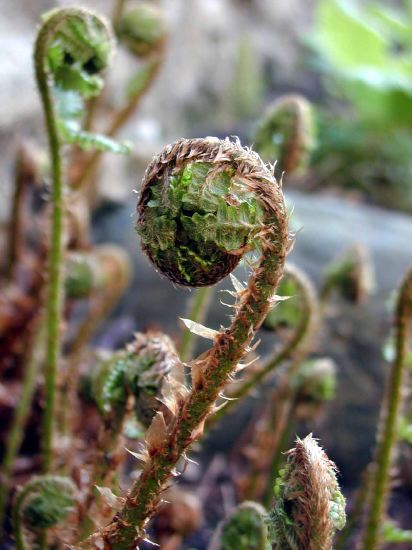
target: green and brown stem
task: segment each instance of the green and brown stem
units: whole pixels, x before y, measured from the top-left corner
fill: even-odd
[[[50,76],[46,67],[47,52],[56,30],[63,20],[69,17],[82,17],[82,11],[75,9],[59,10],[45,22],[39,31],[35,45],[35,72],[38,89],[41,97],[49,140],[49,145],[51,164],[52,187],[51,192],[52,210],[48,278],[48,295],[46,307],[46,354],[45,377],[45,405],[42,436],[43,468],[44,473],[50,471],[52,463],[53,429],[55,410],[55,393],[57,368],[60,354],[60,321],[62,313],[63,293],[62,265],[63,243],[63,213],[64,209],[61,146],[57,124],[57,116],[49,82]]]
[[[377,444],[374,469],[372,476],[370,492],[370,499],[367,511],[366,523],[361,546],[362,550],[374,550],[380,547],[381,541],[381,530],[387,506],[390,472],[394,457],[397,435],[398,423],[404,401],[404,393],[403,389],[408,367],[408,356],[410,347],[411,335],[410,325],[412,314],[412,270],[409,270],[401,285],[396,306],[394,323],[396,348],[395,359],[390,371],[386,394],[381,411],[381,418],[377,438]]]
[[[174,158],[177,165],[182,154],[201,159],[231,158],[237,168],[244,176],[242,183],[259,198],[263,207],[263,226],[259,236],[261,253],[260,260],[251,277],[230,327],[223,332],[218,333],[212,348],[192,362],[193,386],[189,392],[182,391],[176,395],[175,414],[165,420],[162,414],[158,412],[147,434],[147,456],[140,476],[128,495],[122,508],[107,526],[84,543],[86,547],[99,548],[103,543],[107,549],[123,550],[133,548],[144,535],[145,525],[155,510],[161,495],[177,464],[191,444],[201,436],[204,421],[213,411],[220,393],[235,371],[238,363],[247,352],[253,337],[267,315],[273,295],[281,278],[288,245],[287,219],[282,193],[272,174],[256,156],[229,141],[210,140],[182,140],[166,148],[164,152],[146,172],[146,176],[149,180],[164,169],[163,158]]]
[[[52,82],[58,86],[64,80],[64,89],[71,87],[76,93],[83,94],[77,88],[77,84],[69,83],[51,63],[49,57],[50,49],[58,40],[61,47],[61,63],[64,64],[65,54],[65,40],[70,41],[74,36],[64,36],[70,26],[74,27],[73,33],[81,36],[80,44],[84,40],[87,48],[93,50],[87,61],[98,62],[100,70],[107,65],[110,49],[110,34],[104,21],[86,9],[76,8],[54,10],[40,28],[35,42],[34,59],[36,80],[43,107],[48,136],[51,162],[51,199],[52,205],[48,275],[48,294],[46,308],[46,355],[45,378],[45,408],[43,420],[43,469],[46,473],[51,470],[55,407],[57,369],[60,356],[60,324],[62,316],[63,294],[63,280],[62,263],[63,257],[64,189],[61,150],[61,141],[59,133],[57,110],[52,92]],[[101,81],[94,81],[95,87],[87,93],[96,94],[101,88]],[[89,22],[94,22],[91,31],[91,36],[87,36]],[[86,25],[79,32],[78,23]],[[89,81],[93,77],[86,71]],[[98,25],[102,33],[96,32]]]
[[[319,302],[313,284],[303,272],[295,266],[288,264],[285,269],[285,275],[291,278],[296,284],[300,292],[301,303],[302,309],[299,323],[291,338],[265,362],[263,366],[254,372],[243,381],[237,389],[228,395],[231,400],[221,409],[214,416],[212,422],[217,421],[235,407],[244,396],[248,395],[253,388],[257,388],[274,370],[283,364],[288,360],[293,359],[293,365],[299,366],[301,362],[311,350],[313,343],[314,336],[320,323],[320,311]]]

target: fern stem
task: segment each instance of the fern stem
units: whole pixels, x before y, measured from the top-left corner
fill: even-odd
[[[99,548],[103,542],[107,549],[125,550],[135,547],[144,536],[144,530],[147,520],[154,513],[162,491],[173,473],[175,467],[190,445],[201,436],[205,419],[213,412],[216,400],[224,387],[234,373],[241,358],[247,353],[251,340],[268,313],[270,302],[282,276],[284,262],[288,247],[287,220],[281,191],[269,171],[262,172],[252,180],[252,168],[248,168],[249,187],[260,199],[263,204],[261,242],[261,255],[259,263],[253,272],[230,327],[216,335],[213,347],[192,363],[193,384],[191,390],[177,399],[175,415],[166,423],[162,414],[157,413],[146,437],[147,445],[147,456],[140,476],[132,488],[122,509],[112,519],[109,525],[95,534],[85,543],[86,547]],[[178,158],[180,151],[216,158],[217,154],[224,156],[224,149],[240,164],[242,157],[247,162],[253,159],[257,169],[263,170],[263,165],[257,157],[227,142],[200,140],[183,140],[164,150],[163,154],[173,159]],[[153,166],[162,168],[159,159],[154,159]]]
[[[112,21],[113,27],[117,26],[122,15],[124,10],[125,5],[127,1],[128,0],[115,0],[115,4],[113,10],[112,17]]]
[[[194,295],[190,303],[187,318],[195,322],[202,324],[205,320],[213,292],[213,287],[204,287],[196,290]],[[196,339],[195,335],[189,329],[185,329],[182,334],[180,345],[178,349],[179,354],[182,361],[187,361],[191,358]]]
[[[268,359],[260,369],[254,372],[251,376],[247,377],[237,390],[229,394],[230,399],[224,407],[218,411],[211,420],[211,424],[216,422],[236,406],[243,397],[250,393],[251,389],[257,387],[277,368],[289,359],[293,359],[293,365],[299,365],[310,349],[313,343],[313,339],[320,322],[320,308],[315,289],[312,283],[303,272],[294,266],[287,265],[285,270],[297,283],[302,292],[302,309],[301,320],[296,330],[291,338],[277,351]]]
[[[381,538],[380,534],[383,518],[387,507],[389,478],[394,455],[397,435],[397,424],[404,400],[402,388],[407,372],[408,358],[411,336],[410,325],[412,314],[412,270],[409,270],[401,285],[395,312],[395,329],[396,351],[395,359],[390,371],[386,395],[381,410],[381,419],[378,431],[375,464],[375,469],[372,475],[370,498],[367,514],[366,524],[362,546],[363,550],[374,550],[379,548]]]
[[[77,12],[73,10],[64,10],[58,12],[47,21],[41,28],[38,34],[35,45],[35,73],[38,88],[42,102],[49,141],[52,180],[51,199],[52,203],[51,228],[48,275],[48,295],[46,307],[46,354],[45,377],[45,403],[42,436],[43,472],[51,471],[52,463],[53,434],[55,410],[56,382],[57,369],[60,353],[60,321],[62,313],[63,293],[62,267],[63,245],[62,239],[63,227],[63,185],[61,147],[57,125],[55,108],[49,84],[49,76],[45,67],[45,63],[50,40],[59,24],[69,15]]]
[[[49,257],[48,276],[48,294],[46,306],[46,354],[45,377],[45,408],[43,418],[42,443],[43,461],[43,472],[49,472],[52,467],[52,460],[54,421],[56,405],[56,385],[57,371],[60,354],[60,323],[64,298],[63,274],[62,266],[63,252],[64,189],[62,165],[61,140],[59,132],[56,107],[52,93],[51,83],[53,71],[48,62],[49,49],[64,24],[69,20],[83,22],[93,19],[98,20],[105,36],[102,40],[110,38],[110,34],[104,22],[88,10],[79,8],[58,9],[52,13],[40,28],[35,42],[34,59],[36,80],[43,107],[45,120],[49,141],[49,149],[51,161],[51,174],[52,178],[51,195],[52,206]],[[103,54],[99,63],[108,64]]]

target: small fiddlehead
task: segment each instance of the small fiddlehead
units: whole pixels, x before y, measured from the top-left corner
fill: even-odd
[[[137,420],[148,428],[156,411],[160,409],[163,396],[163,388],[172,374],[176,379],[182,378],[181,365],[174,346],[170,338],[159,332],[152,331],[145,334],[137,333],[133,342],[123,351],[116,352],[114,356],[96,368],[92,372],[92,392],[102,415],[107,418],[121,414],[125,415],[125,404],[129,397],[133,398],[133,406]],[[112,417],[110,423],[114,422]]]
[[[261,505],[252,501],[246,501],[236,507],[234,511],[220,524],[209,546],[208,550],[270,550],[272,547],[268,539],[268,529],[267,512]]]
[[[119,286],[123,289],[126,287],[130,279],[130,274],[131,268],[129,259],[126,252],[121,248],[114,245],[103,244],[95,247],[92,251],[71,251],[67,253],[64,264],[65,286],[65,290],[67,298],[78,299],[97,296],[101,293],[111,294],[111,287]]]
[[[403,386],[408,373],[408,358],[411,341],[412,295],[412,270],[409,270],[401,284],[397,299],[394,322],[395,336],[395,357],[389,375],[385,397],[381,409],[375,456],[369,489],[369,501],[367,505],[367,510],[364,533],[359,547],[363,550],[374,550],[380,547],[383,517],[386,511],[387,505],[391,467],[393,463],[397,437],[398,425],[405,397]]]
[[[303,439],[297,439],[295,447],[287,453],[287,462],[275,484],[275,496],[276,502],[269,519],[269,528],[271,541],[275,550],[332,550],[333,537],[336,531],[343,528],[346,520],[345,509],[345,499],[340,491],[336,476],[336,468],[315,440],[310,435]]]
[[[291,389],[294,393],[294,408],[298,419],[310,419],[314,417],[319,409],[327,402],[334,399],[336,392],[337,375],[336,366],[332,360],[328,358],[318,358],[310,360],[304,361],[299,367],[291,381],[290,380]]]
[[[374,278],[373,265],[366,248],[357,244],[355,244],[344,251],[339,258],[330,265],[327,271],[321,291],[321,299],[324,304],[334,290],[344,299],[349,302],[358,304],[364,302],[374,289]]]
[[[96,257],[93,253],[85,252],[79,252],[75,251],[67,253],[64,265],[65,278],[64,280],[66,297],[69,299],[80,299],[89,297],[102,286],[101,279],[101,272]]]
[[[237,265],[241,254],[250,249],[257,249],[261,255],[236,308],[236,314],[229,328],[215,334],[213,347],[191,363],[192,375],[192,388],[176,387],[167,400],[171,415],[166,417],[158,411],[146,435],[147,452],[141,475],[127,496],[124,506],[104,529],[94,535],[85,545],[95,547],[104,542],[108,548],[125,549],[133,547],[144,535],[144,526],[156,508],[162,490],[170,477],[177,463],[191,443],[200,437],[205,419],[213,412],[218,396],[236,369],[239,361],[245,354],[254,335],[266,316],[274,293],[281,277],[288,246],[287,217],[281,190],[272,173],[255,153],[228,140],[206,139],[178,140],[153,159],[146,172],[138,205],[138,230],[142,237],[144,250],[159,269],[173,281],[188,285],[200,286],[215,283]]]
[[[308,100],[298,95],[287,95],[281,97],[270,106],[258,127],[254,141],[256,149],[263,159],[271,162],[278,161],[280,170],[284,171],[288,174],[302,174],[308,167],[312,151],[315,145],[315,128],[312,107]]]
[[[31,538],[37,538],[45,536],[45,531],[61,523],[74,508],[76,501],[76,488],[71,480],[64,477],[47,475],[33,477],[28,483],[18,489],[13,506],[12,518],[17,550],[27,550],[34,547]]]
[[[90,487],[93,488],[85,504],[86,510],[90,508],[98,494],[94,489],[94,485],[108,484],[119,462],[119,447],[124,421],[132,408],[138,422],[147,428],[157,411],[162,411],[167,418],[167,403],[169,387],[183,379],[183,370],[172,341],[164,334],[152,331],[145,334],[137,333],[133,342],[124,349],[114,353],[111,358],[97,365],[92,369],[90,379],[85,381],[90,388],[90,393],[97,405],[103,420],[103,426],[98,439],[98,456],[94,458],[90,479]],[[84,525],[89,524],[85,520]]]
[[[164,17],[162,11],[154,5],[146,3],[141,3],[133,8],[125,11],[117,17],[114,23],[114,29],[119,40],[129,49],[132,54],[143,58],[156,53],[163,49],[167,32]]]
[[[98,74],[108,62],[111,43],[106,24],[98,16],[84,9],[68,8],[53,11],[40,28],[36,37],[34,56],[36,81],[42,102],[49,141],[51,164],[51,196],[52,206],[48,280],[49,285],[46,316],[47,338],[45,397],[45,410],[43,424],[43,467],[46,472],[51,469],[52,451],[53,421],[55,410],[55,391],[57,367],[60,351],[60,332],[59,327],[62,310],[63,294],[62,262],[63,256],[63,244],[62,240],[64,211],[63,191],[64,187],[62,168],[61,147],[62,139],[59,131],[57,107],[52,85],[66,91],[72,91],[81,96],[89,97],[100,91],[102,84]]]
[[[167,32],[165,20],[162,11],[150,4],[142,2],[130,9],[125,9],[126,1],[119,1],[116,7],[113,19],[114,27],[119,43],[124,45],[140,61],[144,62],[143,66],[132,76],[127,84],[127,97],[125,105],[115,112],[104,133],[108,136],[115,136],[135,112],[141,100],[154,81],[162,65],[165,55]],[[101,155],[101,151],[97,150],[85,159],[80,174],[72,180],[73,188],[79,188],[89,180],[98,165]]]

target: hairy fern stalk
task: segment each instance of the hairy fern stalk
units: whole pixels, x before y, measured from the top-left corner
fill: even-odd
[[[229,273],[238,263],[241,255],[247,250],[258,249],[260,258],[254,269],[247,289],[239,299],[231,326],[215,334],[213,347],[190,364],[192,375],[192,387],[188,388],[182,384],[173,384],[167,397],[168,413],[157,412],[147,434],[141,475],[127,496],[123,507],[106,527],[92,536],[85,546],[125,549],[137,544],[145,535],[145,525],[157,506],[162,490],[172,475],[175,467],[190,445],[201,436],[205,419],[213,412],[219,394],[237,368],[237,364],[247,351],[254,334],[265,318],[281,276],[288,247],[287,218],[281,191],[271,172],[255,153],[241,147],[238,142],[208,138],[179,141],[167,147],[149,166],[146,172],[138,205],[138,230],[142,237],[143,248],[156,267],[171,280],[184,285],[201,286],[215,283]],[[244,224],[232,224],[233,215],[240,208],[243,214]],[[162,193],[161,186],[167,184]]]

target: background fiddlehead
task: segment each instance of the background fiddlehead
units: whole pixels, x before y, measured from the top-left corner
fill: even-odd
[[[169,397],[170,387],[175,382],[181,382],[183,378],[183,370],[172,341],[164,334],[154,331],[145,334],[137,333],[133,342],[124,349],[114,353],[112,357],[95,366],[90,373],[90,378],[86,383],[90,388],[90,392],[98,407],[103,420],[103,425],[98,438],[97,447],[90,473],[90,493],[83,508],[89,511],[98,494],[94,487],[109,484],[120,461],[119,448],[122,437],[124,421],[133,410],[136,420],[145,427],[148,427],[157,411],[162,411],[167,418],[167,401]],[[91,521],[85,517],[82,530],[83,536]]]
[[[76,487],[70,479],[58,476],[44,475],[33,477],[30,481],[20,488],[16,495],[13,510],[13,527],[15,535],[17,550],[28,550],[35,547],[36,541],[29,540],[36,537],[38,542],[45,542],[46,530],[62,522],[73,509],[75,505],[76,495]]]
[[[346,520],[345,511],[345,499],[340,491],[336,476],[336,468],[315,440],[311,435],[302,440],[297,439],[295,447],[287,453],[287,461],[275,485],[275,506],[270,515],[270,536],[273,546],[277,550],[299,550],[303,548],[310,550],[331,550],[335,531],[343,528]]]
[[[269,107],[257,129],[255,137],[255,148],[265,161],[275,162],[275,160],[279,162],[279,169],[289,174],[302,174],[307,170],[316,139],[315,132],[314,118],[310,102],[302,96],[298,95],[283,95]]]
[[[220,524],[207,550],[270,550],[272,547],[268,539],[268,530],[267,511],[260,505],[252,501],[246,501],[241,504],[224,520]]]

